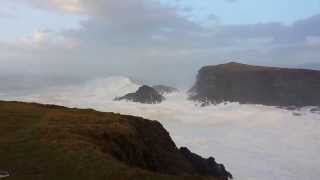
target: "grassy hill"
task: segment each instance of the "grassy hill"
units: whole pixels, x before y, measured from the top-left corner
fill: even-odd
[[[219,180],[227,179],[228,173],[218,164],[214,164],[206,171],[202,171],[206,168],[201,168],[202,172],[199,172],[199,165],[207,165],[208,159],[200,159],[195,154],[184,156],[176,146],[165,129],[158,122],[132,116],[127,116],[111,113],[105,113],[89,110],[71,109],[59,106],[0,101],[0,170],[7,171],[12,175],[7,180],[70,180],[74,179],[81,180],[152,180],[171,180],[206,179]],[[190,157],[196,157],[197,161],[191,160]]]

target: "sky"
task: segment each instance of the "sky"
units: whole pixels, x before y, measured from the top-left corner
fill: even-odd
[[[253,0],[206,0],[201,1],[189,0],[180,0],[176,1],[172,0],[162,0],[162,2],[172,4],[176,4],[193,9],[193,15],[197,20],[206,21],[206,17],[211,14],[218,16],[222,23],[227,24],[245,24],[260,23],[277,22],[281,22],[286,24],[290,24],[297,20],[309,17],[319,13],[320,9],[320,0],[310,0],[306,1],[296,0],[283,0],[279,1],[275,0],[263,0],[259,1]]]
[[[320,66],[320,0],[303,1],[299,0],[204,0],[200,1],[190,0],[47,0],[2,0],[0,8],[0,22],[1,26],[0,43],[0,76],[51,77],[77,79],[91,79],[113,75],[123,75],[153,83],[165,83],[173,85],[189,84],[195,76],[199,68],[206,65],[223,63],[233,61],[259,65],[315,68]]]

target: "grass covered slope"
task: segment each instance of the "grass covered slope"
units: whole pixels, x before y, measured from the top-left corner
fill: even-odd
[[[213,158],[203,159],[185,149],[179,150],[171,139],[168,133],[160,123],[133,116],[127,116],[111,113],[104,113],[91,110],[70,109],[58,106],[13,102],[0,102],[0,170],[7,171],[12,175],[7,179],[14,180],[35,180],[39,179],[54,180],[74,179],[81,180],[98,180],[102,179],[111,180],[141,180],[145,179],[160,180],[204,179],[223,180],[231,176],[222,165],[215,163]]]

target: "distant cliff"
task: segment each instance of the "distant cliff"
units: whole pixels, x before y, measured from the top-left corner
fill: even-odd
[[[295,106],[299,107],[304,106],[320,106],[320,71],[301,69],[293,69],[270,67],[255,66],[231,62],[231,63],[203,67],[199,72],[197,78],[196,83],[190,91],[190,99],[212,103],[220,103],[224,101],[237,102],[248,104],[259,104],[275,106]]]
[[[224,166],[215,162],[213,158],[204,159],[185,148],[178,149],[167,132],[159,122],[147,120],[142,118],[111,113],[105,113],[92,110],[71,109],[59,106],[12,102],[0,102],[0,171],[10,175],[9,179],[24,180],[44,179],[49,180],[69,180],[73,179],[82,180],[92,179],[97,180],[178,180],[226,180],[232,175],[225,170]]]

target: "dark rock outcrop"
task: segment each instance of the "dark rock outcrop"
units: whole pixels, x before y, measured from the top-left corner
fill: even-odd
[[[232,63],[204,67],[199,71],[195,85],[190,91],[191,92],[190,99],[212,103],[220,103],[225,101],[245,103],[246,104],[259,104],[275,106],[294,106],[298,107],[307,106],[320,106],[320,71],[300,69],[293,69],[256,66],[236,63],[232,62]]]
[[[151,122],[147,120],[140,120],[138,121],[128,121],[130,127],[134,130],[133,134],[127,135],[108,135],[108,131],[104,133],[104,138],[112,142],[110,151],[112,155],[118,159],[127,163],[131,166],[139,167],[148,170],[165,174],[182,175],[192,175],[218,177],[225,180],[233,177],[229,172],[225,170],[224,166],[215,162],[214,158],[205,159],[198,155],[191,152],[186,148],[178,149],[168,133],[161,124],[155,121]],[[136,118],[131,116],[129,117],[134,119]]]
[[[166,99],[154,89],[151,87],[144,85],[145,86],[141,86],[135,93],[130,93],[122,97],[118,97],[113,100],[119,101],[124,100],[130,101],[143,103],[148,104],[154,104],[161,103],[161,102]]]
[[[180,91],[178,89],[173,87],[162,85],[156,85],[151,87],[156,90],[159,94],[164,95],[164,94],[168,94]]]
[[[233,178],[231,174],[225,168],[223,164],[218,164],[213,157],[211,157],[207,159],[205,159],[200,156],[196,154],[191,152],[188,148],[184,147],[180,148],[180,151],[185,158],[191,163],[193,167],[198,173],[203,174],[208,176],[221,177],[226,179],[231,178]]]
[[[100,112],[89,109],[71,109],[59,106],[34,104],[35,103],[4,102],[0,101],[0,158],[1,156],[0,167],[5,167],[13,178],[18,180],[33,179],[73,179],[84,180],[88,179],[103,180],[136,180],[147,179],[170,180],[226,180],[231,176],[222,165],[216,163],[213,158],[204,159],[185,148],[178,149],[168,133],[159,122],[147,120],[139,117]]]

